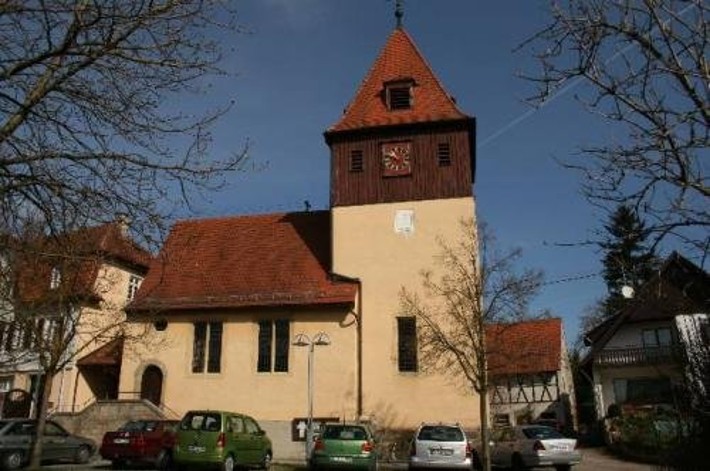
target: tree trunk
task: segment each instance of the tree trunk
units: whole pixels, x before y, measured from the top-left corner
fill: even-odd
[[[487,383],[482,390],[479,397],[481,425],[481,463],[483,471],[491,471],[491,457],[490,438],[489,415],[488,392]]]
[[[41,467],[42,445],[42,439],[44,434],[44,430],[47,418],[49,399],[51,392],[54,375],[49,373],[42,376],[39,382],[41,395],[38,399],[37,425],[36,430],[31,447],[29,470],[39,470]]]

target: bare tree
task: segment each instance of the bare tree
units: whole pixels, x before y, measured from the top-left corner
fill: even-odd
[[[710,224],[710,189],[707,176],[710,121],[709,91],[710,69],[707,62],[709,11],[708,4],[702,0],[570,0],[565,2],[551,1],[549,24],[520,47],[532,51],[541,66],[540,70],[522,75],[538,84],[538,93],[530,99],[535,105],[541,105],[578,85],[576,97],[590,111],[625,130],[626,136],[618,141],[583,147],[580,161],[570,160],[564,164],[583,173],[582,190],[590,202],[613,210],[620,204],[629,205],[646,221],[656,244],[670,236],[689,244],[689,248],[705,258],[710,241],[707,228]]]
[[[487,326],[520,320],[529,316],[529,303],[541,287],[542,273],[535,270],[517,270],[515,266],[522,254],[520,248],[500,253],[495,246],[495,238],[484,223],[478,229],[472,219],[461,222],[461,237],[456,241],[439,240],[440,253],[435,257],[436,268],[422,272],[423,298],[410,289],[403,288],[400,298],[402,312],[419,320],[418,340],[421,354],[421,365],[424,370],[443,371],[461,380],[478,394],[481,420],[481,460],[485,470],[490,470],[489,423],[489,376],[488,361],[498,342],[486,337]]]
[[[209,126],[230,108],[229,100],[212,111],[194,104],[189,110],[179,105],[191,92],[196,98],[210,86],[210,80],[222,74],[220,44],[229,39],[228,33],[238,31],[235,14],[226,2],[218,0],[12,0],[0,2],[0,214],[9,227],[18,227],[26,217],[43,219],[49,228],[58,233],[73,229],[66,219],[82,224],[112,220],[116,214],[127,214],[143,235],[160,226],[175,204],[184,204],[195,191],[220,187],[226,172],[239,169],[245,155],[243,150],[219,159],[209,157]]]
[[[133,263],[146,268],[151,255],[138,247],[123,234],[115,224],[83,229],[56,237],[46,235],[43,223],[4,246],[5,266],[4,290],[0,305],[9,307],[0,317],[0,356],[2,368],[37,372],[40,379],[36,398],[37,434],[31,450],[30,465],[32,469],[38,468],[42,451],[40,438],[46,422],[54,378],[69,365],[110,342],[154,342],[151,329],[126,325],[123,308],[126,302],[126,272],[123,266]],[[77,456],[78,460],[89,459],[85,456]]]

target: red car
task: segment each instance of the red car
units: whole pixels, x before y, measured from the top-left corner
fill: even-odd
[[[159,469],[164,470],[170,467],[172,460],[172,450],[175,440],[175,430],[179,422],[171,420],[134,420],[127,423],[117,430],[105,433],[102,442],[99,452],[103,459],[110,460],[114,467],[120,467],[127,463],[135,463],[155,465]]]

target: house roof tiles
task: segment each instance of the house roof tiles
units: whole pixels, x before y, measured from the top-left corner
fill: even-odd
[[[350,304],[355,300],[356,284],[336,281],[330,275],[330,214],[327,210],[297,213],[284,213],[181,221],[174,226],[161,252],[152,265],[130,309],[134,311],[234,308],[298,305]]]
[[[486,338],[488,354],[488,370],[491,375],[508,375],[558,371],[561,367],[562,343],[562,322],[558,317],[549,319],[533,320],[507,324],[491,324],[486,327]]]
[[[344,131],[382,126],[468,119],[457,107],[453,99],[449,96],[416,46],[404,29],[398,28],[392,32],[380,54],[363,81],[353,100],[346,109],[344,114],[327,132]],[[392,111],[388,110],[384,95],[385,84],[403,80],[412,80],[414,84],[413,89],[413,103],[410,109]]]

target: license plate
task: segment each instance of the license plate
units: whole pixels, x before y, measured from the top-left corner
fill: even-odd
[[[206,447],[204,446],[199,446],[191,445],[189,446],[188,447],[188,451],[192,453],[203,453],[206,451]]]
[[[433,455],[445,456],[449,456],[453,455],[453,450],[451,449],[440,449],[436,448],[438,449],[430,449],[430,454]]]
[[[123,438],[117,438],[113,440],[113,443],[118,444],[127,444],[129,443],[129,439]]]
[[[331,461],[337,462],[348,463],[352,462],[352,458],[346,457],[331,457]]]
[[[553,445],[549,448],[552,450],[561,451],[566,451],[568,450],[568,446],[564,445]]]

